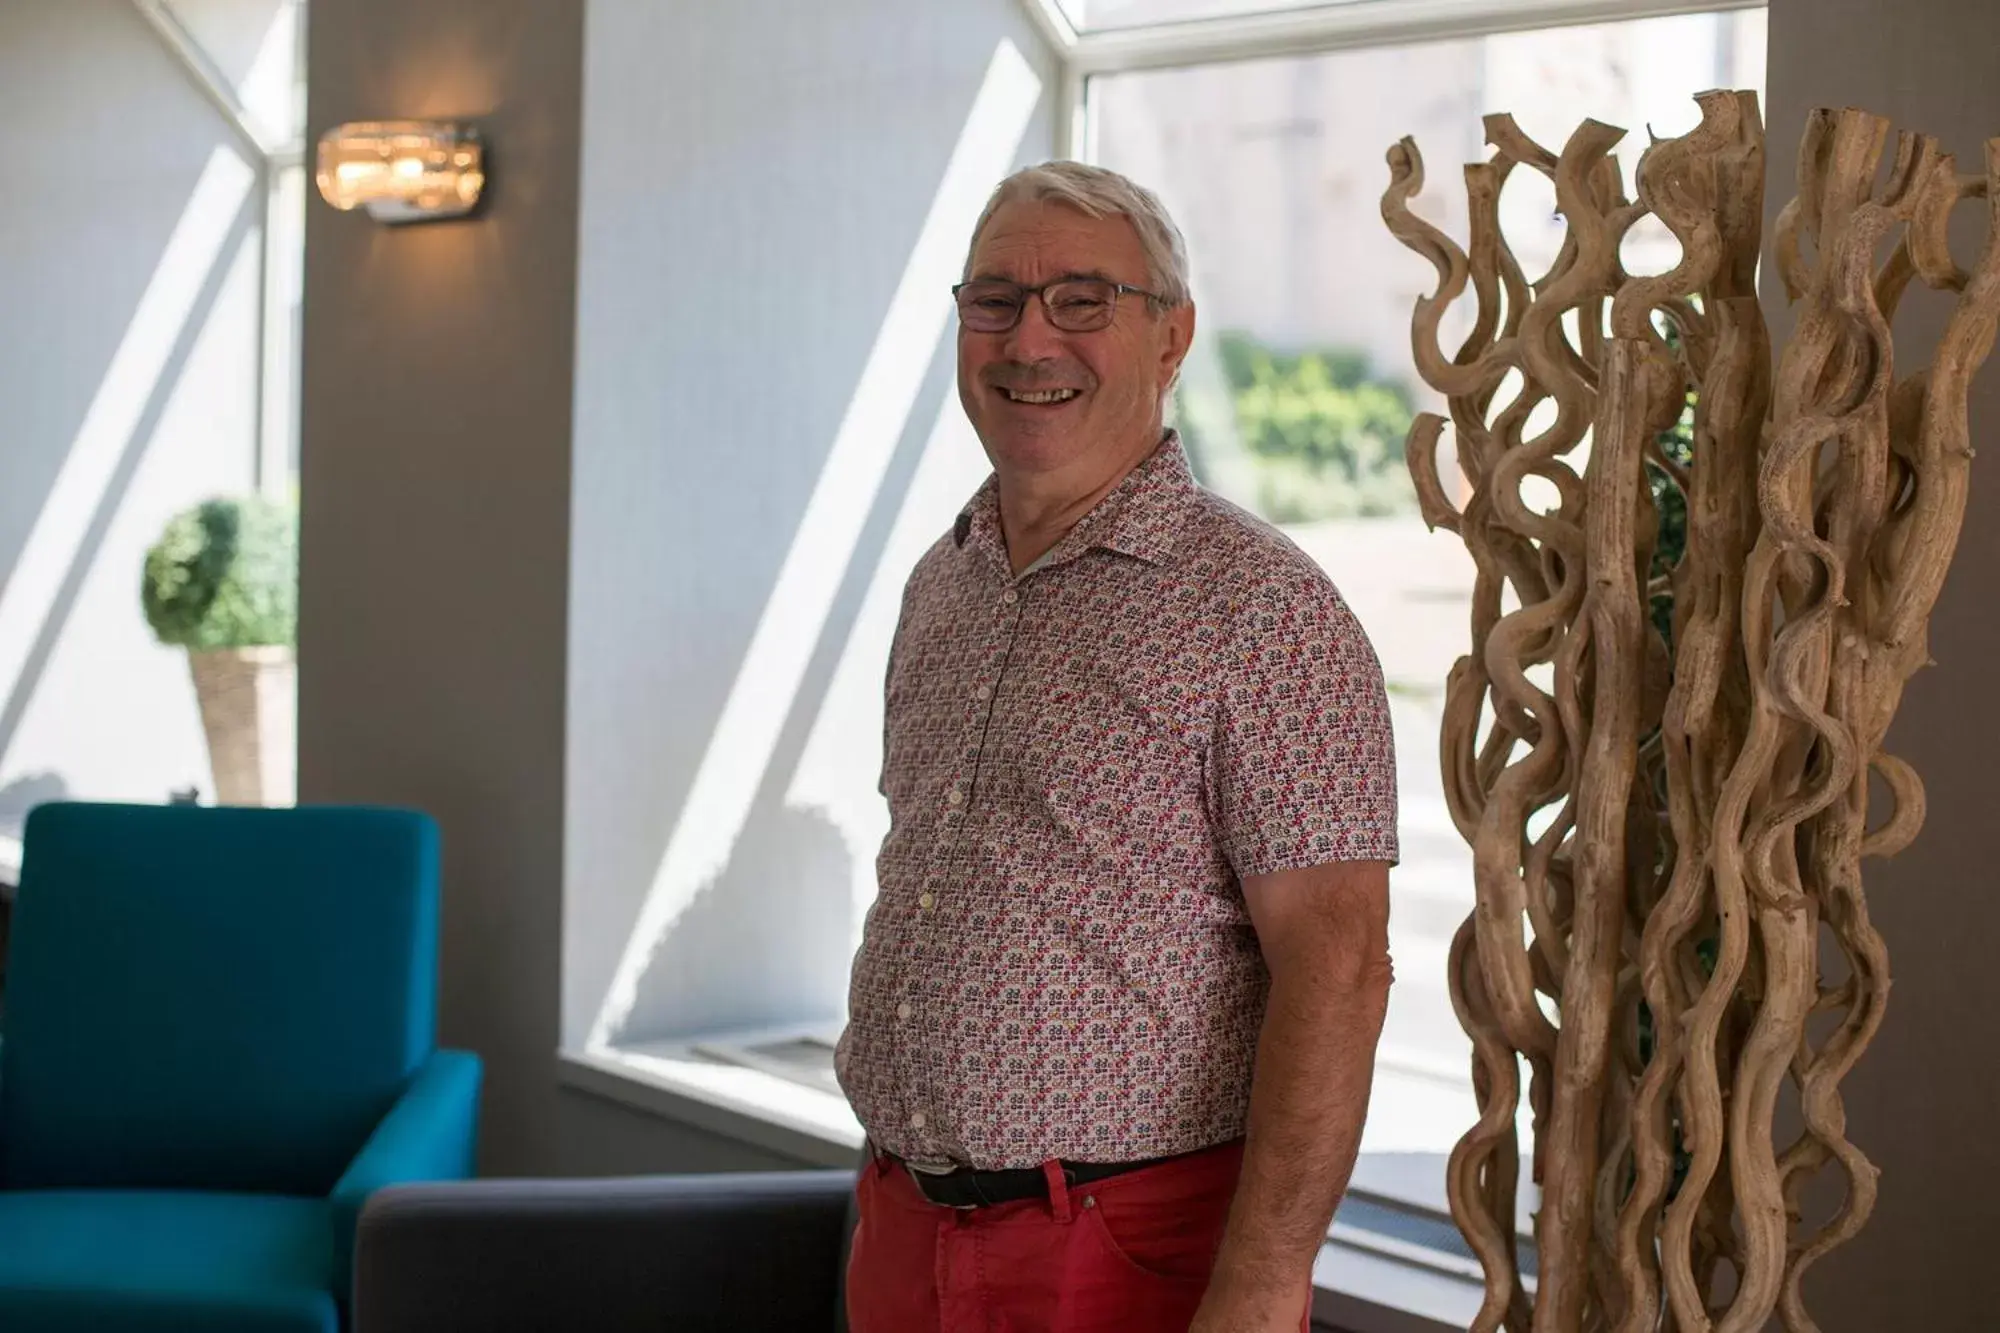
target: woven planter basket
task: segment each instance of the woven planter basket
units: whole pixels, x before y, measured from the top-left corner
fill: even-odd
[[[294,802],[296,777],[296,669],[293,651],[282,646],[190,652],[189,659],[208,747],[218,805],[283,806]]]

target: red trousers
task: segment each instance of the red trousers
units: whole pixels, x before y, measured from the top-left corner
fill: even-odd
[[[1058,1166],[1048,1164],[1049,1197],[966,1210],[936,1206],[923,1197],[905,1168],[885,1158],[863,1168],[858,1188],[859,1221],[849,1262],[847,1307],[852,1333],[1184,1333],[1202,1299],[1240,1171],[1242,1146],[1234,1144],[1074,1188],[1066,1187]],[[1309,1307],[1310,1280],[1302,1287],[1301,1300]]]

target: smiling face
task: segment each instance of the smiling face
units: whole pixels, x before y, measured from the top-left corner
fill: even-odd
[[[1015,327],[1003,333],[958,332],[958,379],[961,401],[996,469],[1004,476],[1071,472],[1083,475],[1127,469],[1152,451],[1163,430],[1162,401],[1192,338],[1194,314],[1191,304],[1167,310],[1130,292],[1119,296],[1114,320],[1104,329],[1076,334],[1054,328],[1039,297],[1029,298]],[[978,238],[967,276],[1037,286],[1067,277],[1093,277],[1156,291],[1137,231],[1125,216],[1093,217],[1060,202],[1015,199],[1000,206]]]

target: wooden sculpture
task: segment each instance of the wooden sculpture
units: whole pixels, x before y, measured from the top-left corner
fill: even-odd
[[[1427,523],[1459,534],[1476,564],[1471,651],[1450,673],[1441,744],[1451,815],[1474,852],[1476,906],[1451,950],[1451,994],[1472,1042],[1479,1118],[1449,1162],[1451,1207],[1487,1278],[1476,1330],[1712,1330],[1811,1329],[1800,1280],[1815,1261],[1859,1231],[1875,1202],[1876,1170],[1846,1135],[1840,1086],[1882,1021],[1890,968],[1863,896],[1862,858],[1893,854],[1915,838],[1925,810],[1917,773],[1881,747],[1906,681],[1926,660],[1926,625],[1960,533],[1968,487],[1967,383],[1992,346],[2000,303],[2000,139],[1987,144],[1982,172],[1963,176],[1932,139],[1904,133],[1885,173],[1886,121],[1854,109],[1815,114],[1802,141],[1797,196],[1778,222],[1776,269],[1799,317],[1775,364],[1754,287],[1763,209],[1763,137],[1754,94],[1703,93],[1699,127],[1646,149],[1630,201],[1613,150],[1623,131],[1586,121],[1556,154],[1534,143],[1504,114],[1485,121],[1492,158],[1467,167],[1468,250],[1410,211],[1424,173],[1413,141],[1392,148],[1383,216],[1396,237],[1436,266],[1439,288],[1415,306],[1413,347],[1419,374],[1444,397],[1469,498],[1454,506],[1436,467],[1445,419],[1424,414],[1406,450]],[[1499,194],[1511,171],[1550,177],[1567,236],[1550,273],[1531,284],[1499,230]],[[1929,369],[1896,367],[1890,321],[1913,281],[1956,296]],[[1534,1177],[1541,1186],[1532,1299],[1519,1267],[1514,1228],[1522,1061],[1530,1073]],[[1656,277],[1625,273],[1620,242],[1648,214],[1679,240],[1680,263]],[[1945,242],[1948,218],[1964,199],[1984,199],[1989,233],[1974,270],[1962,271]],[[1439,350],[1440,321],[1470,286],[1477,318],[1455,356]],[[1832,1216],[1812,1217],[1803,1189],[1828,1167],[1845,1181]],[[1684,509],[1685,535],[1662,550],[1662,516]],[[1669,451],[1674,425],[1692,410],[1691,448]],[[1522,495],[1530,476],[1555,498],[1533,506]],[[1869,773],[1889,795],[1869,820]]]

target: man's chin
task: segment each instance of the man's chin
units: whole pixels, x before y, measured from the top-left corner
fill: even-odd
[[[1019,471],[1035,472],[1052,470],[1072,460],[1083,450],[1082,435],[1071,423],[1010,423],[989,423],[979,432],[986,451],[996,465]]]

